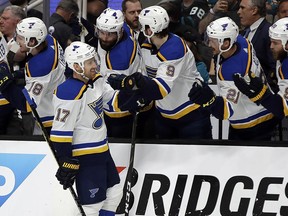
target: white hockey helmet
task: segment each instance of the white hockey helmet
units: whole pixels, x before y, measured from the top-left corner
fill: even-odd
[[[167,28],[169,24],[169,18],[168,14],[166,10],[160,6],[151,6],[142,10],[140,14],[139,15],[139,21],[141,26],[141,30],[144,34],[146,37],[150,38],[156,33],[158,33]],[[152,32],[152,35],[146,35],[145,30],[146,25],[147,27],[148,25]]]
[[[271,39],[280,40],[282,44],[283,48],[287,53],[288,51],[285,47],[286,47],[286,43],[288,42],[288,17],[286,17],[281,19],[280,19],[273,24],[269,29],[269,36]]]
[[[22,20],[17,24],[16,30],[16,34],[21,36],[24,37],[25,43],[25,45],[29,48],[34,48],[38,46],[44,41],[45,41],[47,34],[47,30],[46,26],[42,20],[38,18],[34,17],[30,17]],[[38,42],[34,47],[30,47],[28,44],[31,38],[36,38],[37,42]]]
[[[207,35],[209,38],[213,38],[218,39],[219,45],[219,50],[222,52],[228,51],[233,45],[236,42],[238,34],[239,34],[239,29],[237,25],[231,18],[227,17],[223,17],[214,21],[209,24],[206,30]],[[230,39],[230,45],[226,50],[222,50],[221,47],[222,46],[225,39]]]
[[[97,19],[96,24],[97,29],[102,31],[111,32],[116,32],[118,36],[119,39],[120,35],[120,32],[123,30],[124,18],[123,14],[121,10],[116,10],[109,8],[108,8],[104,10]]]
[[[100,59],[98,55],[95,50],[95,48],[85,43],[78,41],[74,41],[76,42],[72,42],[65,50],[64,56],[68,66],[70,68],[77,73],[81,75],[85,74],[84,73],[84,62],[92,58],[95,58],[97,67],[96,70],[98,73],[100,70]],[[74,67],[74,63],[76,63],[82,68],[83,72],[81,73],[77,72]]]

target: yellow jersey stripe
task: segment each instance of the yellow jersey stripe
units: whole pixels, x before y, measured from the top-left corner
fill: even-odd
[[[109,148],[108,149],[108,144],[106,143],[105,145],[100,147],[87,149],[81,149],[73,150],[72,155],[75,156],[80,156],[90,154],[101,153],[106,152]]]
[[[259,124],[269,120],[273,118],[274,116],[274,115],[270,113],[266,115],[261,117],[254,120],[252,120],[246,123],[234,124],[231,123],[231,126],[236,129],[245,129],[253,127]]]

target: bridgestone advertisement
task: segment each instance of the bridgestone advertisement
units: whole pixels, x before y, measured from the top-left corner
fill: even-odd
[[[257,216],[288,216],[288,148],[280,147],[217,145],[194,145],[148,144],[136,144],[134,167],[137,173],[133,175],[131,198],[133,203],[129,215],[145,215],[149,216],[164,215],[170,216],[199,215],[226,216],[230,215]],[[70,216],[77,215],[77,207],[68,189],[65,192],[55,178],[57,166],[46,142],[38,141],[0,141],[0,215],[7,216]],[[110,148],[124,186],[129,160],[130,143],[111,143]]]

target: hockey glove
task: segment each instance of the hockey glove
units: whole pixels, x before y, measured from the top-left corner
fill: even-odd
[[[56,175],[57,180],[59,181],[62,186],[63,184],[63,189],[65,190],[73,185],[76,176],[79,170],[80,165],[78,160],[73,158],[65,158],[60,160],[60,167],[59,167],[57,172]]]
[[[260,77],[256,77],[254,73],[248,73],[248,76],[243,77],[239,74],[237,73],[233,75],[233,79],[236,86],[241,92],[247,96],[250,100],[254,102],[258,105],[260,104],[262,100],[269,96],[271,93],[271,92],[266,84],[265,85]]]
[[[144,99],[141,95],[138,89],[133,91],[121,91],[120,90],[118,99],[119,107],[122,111],[127,110],[131,113],[135,113],[138,112],[144,107],[150,103],[144,100]]]
[[[134,87],[135,83],[135,81],[133,77],[131,76],[127,76],[123,74],[112,74],[108,77],[108,81],[112,88],[114,89],[123,90],[123,89],[130,90]]]
[[[7,66],[1,65],[0,68],[0,92],[2,92],[12,83],[14,79]]]
[[[215,102],[216,98],[216,96],[214,92],[208,85],[203,82],[199,80],[198,79],[195,83],[194,81],[192,88],[189,93],[188,96],[191,102],[192,102],[199,105],[204,108],[208,108],[210,106]]]
[[[137,88],[142,89],[144,89],[146,85],[146,80],[147,76],[146,79],[140,72],[136,72],[131,75],[129,76],[133,77],[133,78],[135,81]]]

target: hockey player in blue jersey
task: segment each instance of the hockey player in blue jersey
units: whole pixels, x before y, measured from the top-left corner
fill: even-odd
[[[128,26],[124,27],[124,18],[123,13],[119,10],[115,10],[110,8],[106,8],[97,19],[96,23],[98,40],[98,46],[97,50],[99,54],[102,63],[100,72],[105,79],[107,79],[109,75],[113,74],[122,75],[130,75],[136,72],[140,72],[144,75],[147,75],[138,43],[135,39]],[[105,118],[108,130],[108,137],[130,138],[131,136],[133,117],[128,111],[115,111],[111,112],[105,109]],[[145,126],[146,122],[144,119],[148,119],[150,112],[144,112],[142,111],[139,116],[138,121],[138,132],[144,131],[143,127]],[[149,106],[145,108],[149,110]]]
[[[130,76],[136,80],[136,84],[143,97],[147,100],[155,100],[156,109],[155,126],[155,130],[158,138],[165,139],[173,139],[178,138],[187,139],[191,138],[198,139],[208,139],[212,138],[210,118],[210,113],[201,109],[199,105],[189,101],[188,94],[192,84],[198,79],[203,79],[197,70],[195,60],[193,54],[182,39],[168,31],[169,17],[165,9],[159,6],[152,6],[142,10],[139,16],[139,21],[141,25],[141,30],[147,38],[147,41],[142,44],[141,49],[144,61],[149,78],[145,77],[141,73],[136,73]]]
[[[234,77],[235,84],[241,92],[249,97],[252,101],[255,96],[258,92],[259,98],[259,103],[269,110],[276,116],[280,119],[288,115],[288,58],[287,54],[288,50],[288,18],[282,18],[273,24],[269,29],[269,34],[271,41],[270,47],[274,58],[277,61],[276,66],[276,74],[278,82],[279,90],[278,94],[273,94],[266,86],[261,79],[255,76],[245,77],[238,75]]]
[[[252,72],[258,77],[265,78],[263,74],[261,66],[249,41],[240,35],[238,27],[233,20],[227,17],[223,17],[210,23],[206,31],[207,33],[209,46],[213,48],[213,53],[218,57],[216,65],[217,79],[217,83],[219,90],[220,96],[216,96],[209,86],[205,85],[201,82],[195,82],[189,94],[190,100],[194,102],[210,112],[216,117],[220,119],[228,119],[230,123],[229,134],[229,139],[234,140],[270,140],[274,129],[279,121],[271,112],[261,105],[256,105],[261,103],[259,96],[260,92],[253,94],[254,103],[245,95],[241,93],[234,83],[233,77],[238,75],[245,76]]]
[[[37,106],[37,111],[43,124],[49,134],[52,125],[53,115],[53,108],[51,103],[53,94],[53,92],[57,86],[65,80],[64,72],[65,68],[65,63],[62,49],[56,40],[51,36],[47,34],[47,29],[43,21],[34,17],[21,20],[17,25],[15,38],[20,47],[20,52],[28,54],[28,60],[25,66],[25,86],[30,96],[35,102]],[[5,98],[15,107],[20,110],[26,111],[30,111],[30,108],[23,94],[21,88],[17,86],[8,68],[5,70],[1,70],[1,77],[6,76],[7,79],[4,86],[0,84],[0,90]]]
[[[65,189],[73,185],[75,178],[77,193],[86,215],[101,216],[113,216],[122,197],[122,189],[119,176],[113,160],[110,154],[107,137],[107,130],[104,118],[104,109],[108,110],[112,109],[117,110],[133,108],[129,102],[125,108],[126,101],[132,101],[126,95],[125,91],[116,91],[107,83],[100,73],[100,60],[94,48],[87,44],[80,42],[73,42],[65,49],[65,58],[69,68],[73,69],[73,76],[60,85],[59,85],[54,94],[53,101],[55,115],[50,137],[54,145],[61,165],[57,172],[56,177]],[[138,104],[135,99],[136,108]]]

